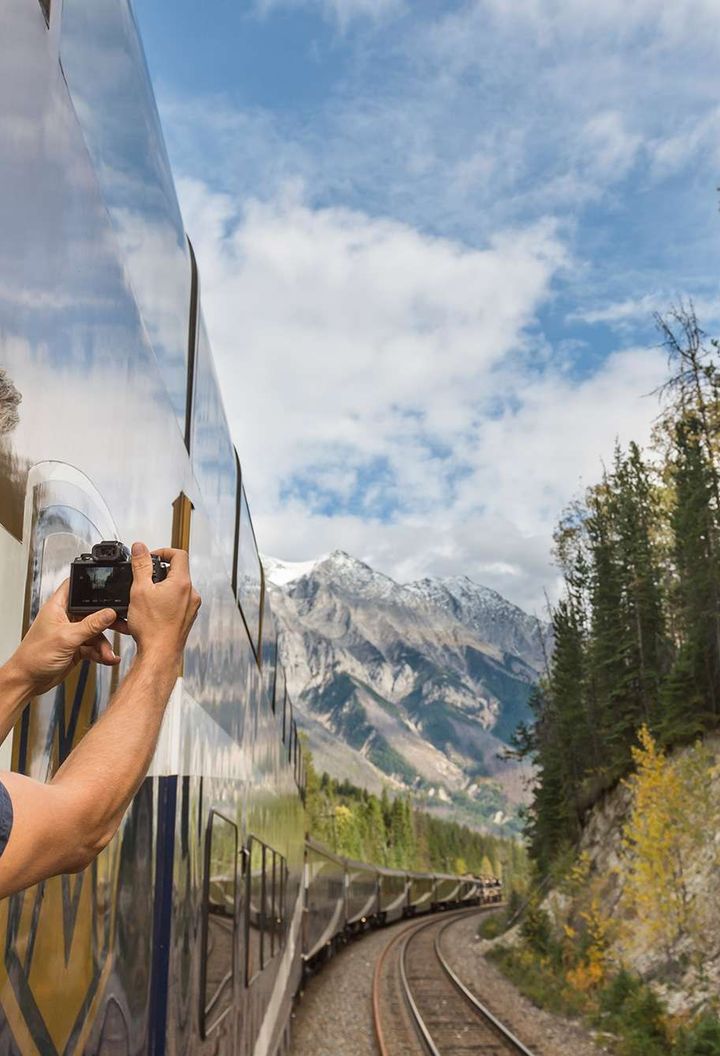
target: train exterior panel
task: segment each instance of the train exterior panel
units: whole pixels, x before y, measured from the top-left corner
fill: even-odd
[[[418,914],[429,912],[432,907],[434,888],[434,880],[432,876],[418,873],[409,873],[408,878],[409,887],[408,898],[408,909],[413,914]]]
[[[309,962],[330,947],[335,937],[344,931],[346,920],[346,893],[345,864],[343,860],[313,840],[308,840],[306,848],[305,879],[304,959]]]
[[[379,873],[376,867],[358,861],[347,860],[346,865],[346,923],[350,928],[361,926],[375,918],[379,910],[378,900],[379,896]]]
[[[379,871],[379,882],[380,886],[379,903],[380,916],[383,922],[388,923],[401,918],[406,913],[408,905],[408,877],[406,872],[382,867]]]
[[[433,901],[435,905],[452,905],[460,900],[463,880],[459,877],[446,874],[436,874],[434,878],[434,888]]]

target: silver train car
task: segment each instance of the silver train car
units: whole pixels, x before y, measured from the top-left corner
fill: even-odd
[[[203,316],[200,275],[184,229],[134,15],[128,0],[4,0],[0,6],[0,517],[0,661],[10,655],[39,606],[67,575],[70,560],[104,537],[189,548],[193,578],[204,599],[151,769],[110,846],[85,873],[52,879],[0,903],[0,1054],[15,1054],[272,1054],[283,1050],[291,1000],[300,979],[304,851],[303,764],[245,491],[241,463],[231,441]],[[84,664],[61,688],[34,701],[0,749],[0,765],[43,779],[49,778],[107,704],[119,674]],[[126,670],[134,648],[124,640],[114,642]]]
[[[305,917],[303,959],[306,970],[314,970],[330,958],[344,942],[372,926],[379,926],[427,912],[493,903],[502,901],[502,882],[494,878],[420,873],[371,865],[342,857],[314,839],[307,839],[306,846],[305,890]]]
[[[139,35],[129,0],[3,0],[0,12],[0,428],[0,663],[10,655],[39,607],[67,574],[70,561],[104,537],[186,547],[203,605],[191,635],[151,768],[109,847],[81,874],[54,878],[0,902],[0,1056],[186,1056],[274,1056],[287,1051],[291,1005],[306,963],[347,927],[363,922],[366,875],[347,887],[346,863],[322,866],[320,849],[306,852],[303,761],[245,490],[241,461],[232,444],[203,316],[200,275],[183,225]],[[132,657],[133,644],[117,636],[120,671],[82,664],[60,688],[33,701],[0,749],[0,765],[46,780],[102,712]],[[382,879],[378,869],[373,919],[382,915]]]

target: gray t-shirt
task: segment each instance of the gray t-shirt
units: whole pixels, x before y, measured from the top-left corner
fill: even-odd
[[[0,783],[0,855],[3,853],[10,837],[13,823],[13,811],[12,802],[9,794],[4,784]]]

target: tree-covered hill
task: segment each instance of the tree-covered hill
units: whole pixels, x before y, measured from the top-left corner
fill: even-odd
[[[657,321],[668,354],[669,380],[660,392],[660,408],[652,449],[645,453],[632,443],[626,451],[619,448],[601,480],[567,511],[556,531],[556,554],[565,580],[564,594],[552,613],[555,647],[547,676],[540,682],[531,700],[534,721],[519,728],[514,742],[519,755],[533,759],[538,777],[526,823],[531,855],[544,873],[566,846],[576,844],[587,808],[628,772],[639,728],[646,725],[661,746],[687,743],[720,723],[720,346],[701,331],[692,306],[682,304]]]

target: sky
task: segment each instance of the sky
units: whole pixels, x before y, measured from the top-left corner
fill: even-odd
[[[720,5],[714,0],[603,0],[435,0],[134,0],[186,223],[200,266],[202,305],[262,552],[298,562],[340,547],[403,582],[426,575],[468,575],[536,613],[557,590],[551,532],[564,507],[598,478],[617,441],[646,443],[659,406],[653,392],[667,372],[652,317],[681,297],[693,297],[704,329],[717,333],[720,215]]]

